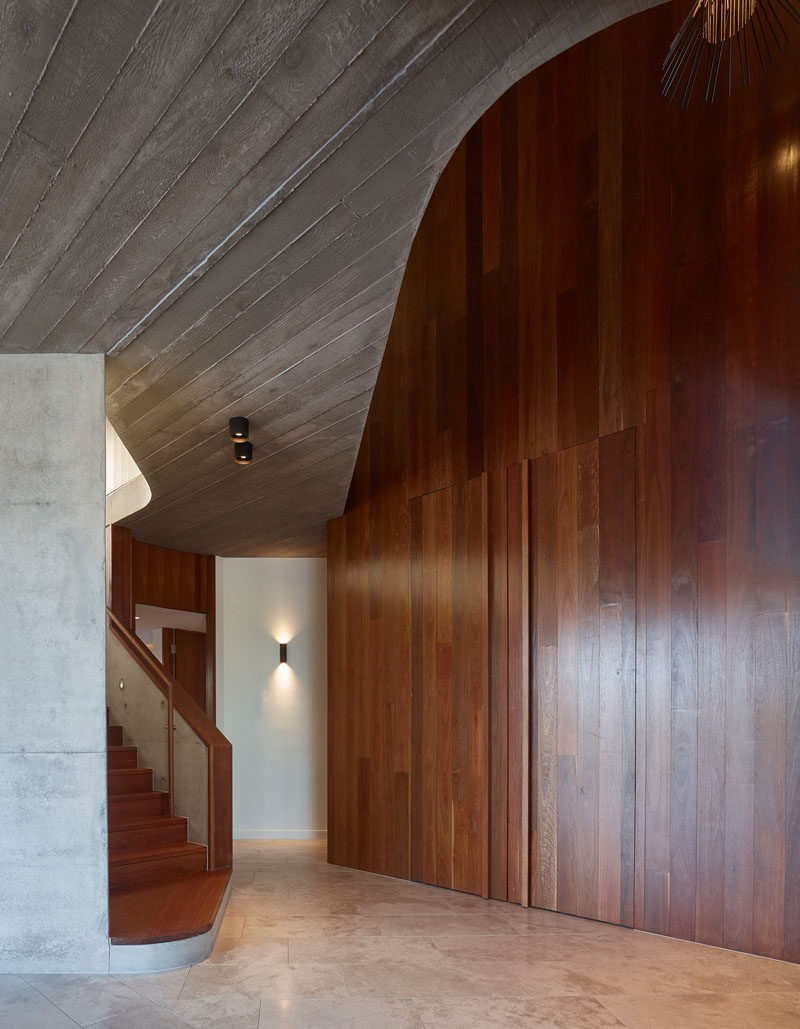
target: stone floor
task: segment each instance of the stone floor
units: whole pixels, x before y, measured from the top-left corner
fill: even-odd
[[[98,1025],[107,1029],[264,1029],[271,1026],[314,1027],[556,1027],[568,1029],[620,1026],[636,1029],[713,1027],[765,1029],[800,1026],[800,967],[644,934],[327,865],[323,842],[237,842],[232,897],[215,951],[208,960],[187,970],[143,976],[0,975],[0,1026],[4,1029],[63,1029]]]

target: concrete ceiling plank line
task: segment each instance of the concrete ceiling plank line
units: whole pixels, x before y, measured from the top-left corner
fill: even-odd
[[[180,361],[180,352],[191,352],[219,332],[258,298],[250,296],[257,285],[264,292],[278,284],[324,249],[330,240],[336,240],[357,222],[357,216],[338,202],[321,217],[285,243],[281,232],[266,231],[274,228],[269,219],[262,222],[191,288],[109,362],[109,376],[107,380],[107,401],[114,405],[110,410],[120,410],[118,395],[122,391],[128,404]],[[211,278],[202,295],[197,288]]]
[[[109,416],[120,414],[125,419],[123,409],[181,360],[181,354],[191,352],[244,313],[271,288],[276,287],[294,271],[298,257],[307,255],[305,266],[331,252],[330,260],[339,260],[337,247],[363,237],[366,245],[379,224],[391,224],[395,207],[407,210],[410,201],[427,197],[438,177],[439,167],[435,165],[424,169],[412,182],[401,181],[402,187],[359,219],[348,207],[338,203],[296,237],[296,223],[284,228],[288,214],[299,206],[313,217],[319,193],[310,180],[299,188],[305,195],[296,197],[297,204],[279,206],[204,276],[110,362],[107,375]],[[240,286],[236,285],[248,268],[254,269]],[[187,323],[183,333],[178,335],[180,326]],[[209,288],[204,288],[207,279],[213,280]],[[290,236],[290,243],[284,244],[284,235]],[[309,291],[301,286],[298,294]]]
[[[368,236],[373,225],[356,222],[351,215],[343,215],[339,222],[345,230],[334,240],[341,245],[316,248],[313,239],[301,238],[291,256],[299,262],[296,268],[288,254],[285,260],[269,266],[245,294],[237,293],[234,300],[212,310],[194,332],[187,333],[179,352],[171,346],[155,357],[145,369],[149,378],[151,365],[155,365],[161,375],[178,367],[180,357],[196,359],[197,363],[191,366],[185,365],[180,379],[187,382],[188,372],[205,371],[215,364],[253,336],[255,331],[266,332],[272,319],[279,317],[291,306],[320,289],[357,254],[373,245]],[[149,389],[146,400],[151,409],[155,404],[159,390]],[[128,402],[128,406],[142,408],[135,395]],[[115,405],[123,421],[127,420],[125,408]]]
[[[56,180],[31,217],[0,269],[0,286],[4,299],[0,329],[4,332],[49,275],[55,275],[53,256],[61,257],[134,157],[165,113],[243,0],[215,0],[214,4],[188,5],[181,0],[171,0],[160,4]],[[74,262],[78,267],[88,259],[89,250],[76,245],[64,261],[69,268]]]
[[[265,377],[265,382],[253,395],[253,405],[264,399],[264,409],[294,391],[295,400],[302,403],[301,410],[306,410],[306,404],[311,402],[300,392],[313,376],[315,371],[322,375],[326,365],[338,367],[340,373],[346,369],[345,360],[374,345],[391,323],[392,304],[386,299],[376,302],[374,312],[359,310],[352,315],[357,324],[343,327],[343,332],[286,373]],[[174,441],[167,440],[164,446],[153,451],[146,474],[155,482],[166,476],[171,489],[196,480],[200,470],[196,464],[198,447],[209,446],[214,453],[219,453],[220,424],[226,424],[232,410],[242,409],[238,402],[230,402],[223,421],[217,416],[218,404],[214,404],[206,431],[197,432],[193,424],[185,434]],[[248,404],[256,438],[265,419]],[[178,466],[167,471],[167,467],[174,464]],[[210,428],[216,421],[216,432]]]
[[[328,0],[306,24],[298,36],[298,44],[271,66],[258,85],[169,190],[148,213],[85,288],[78,299],[50,329],[40,345],[49,350],[56,338],[73,350],[81,350],[107,321],[109,310],[114,310],[155,272],[172,251],[175,241],[182,239],[225,198],[232,187],[295,125],[291,89],[292,78],[302,67],[301,79],[309,102],[324,94],[339,74],[349,74],[356,59],[403,0],[381,0],[360,13],[358,19],[350,15],[354,5],[346,0]],[[337,40],[347,68],[342,73],[332,49]],[[166,285],[156,276],[157,291],[162,295]],[[95,352],[106,348],[95,343],[86,349]]]
[[[36,87],[0,164],[0,193],[4,201],[4,215],[0,223],[0,259],[7,255],[81,137],[160,1],[156,0],[79,0]],[[17,174],[20,167],[25,169],[25,175]]]
[[[240,342],[238,333],[229,342],[230,331],[224,330],[206,346],[193,353],[177,371],[176,380],[185,384],[172,392],[166,400],[134,422],[125,425],[132,441],[144,444],[159,427],[167,427],[171,433],[179,433],[186,422],[184,414],[193,422],[206,411],[219,391],[230,387],[233,382],[245,383],[257,375],[261,381],[264,362],[272,363],[288,354],[292,364],[298,359],[297,352],[304,356],[329,340],[325,328],[327,320],[343,306],[355,309],[354,318],[359,319],[358,306],[352,299],[377,282],[398,271],[398,236],[402,237],[409,248],[416,227],[409,223],[356,262],[342,267],[338,275],[327,280],[313,293],[291,307],[291,298],[273,309],[277,317],[263,321],[252,319],[246,324],[247,336]],[[398,276],[392,280],[392,285],[400,285]],[[176,417],[175,407],[185,413]]]
[[[205,216],[156,269],[153,282],[145,279],[90,342],[92,349],[112,353],[119,349],[195,281],[194,268],[201,268],[203,273],[261,221],[318,168],[365,119],[382,92],[398,88],[411,66],[393,56],[394,32],[379,33],[371,47],[345,68],[340,78],[300,114],[295,125],[236,183],[224,200]],[[450,27],[452,3],[423,4],[423,10],[438,15],[429,24],[400,18],[399,23],[423,49]],[[321,199],[337,199],[337,190],[325,190],[321,183],[316,195]],[[161,281],[172,282],[175,293],[165,299]],[[366,81],[359,74],[363,62],[371,72]],[[397,76],[385,81],[397,65]],[[399,21],[395,18],[391,26],[395,30]],[[361,91],[353,91],[354,79]],[[441,13],[443,6],[448,12],[447,18]]]
[[[361,333],[363,345],[328,372],[322,372],[314,378],[314,395],[310,398],[301,381],[295,388],[276,397],[265,407],[259,417],[261,424],[251,431],[251,439],[259,448],[259,453],[269,453],[282,446],[281,429],[281,414],[290,412],[294,427],[309,426],[350,395],[356,395],[365,389],[364,382],[374,383],[379,367],[379,350],[376,344],[375,325],[371,325],[372,333]],[[165,479],[177,487],[197,484],[208,469],[221,464],[226,465],[230,455],[226,449],[220,449],[221,434],[217,432],[195,443],[183,453],[162,452],[162,463],[150,473],[154,480]],[[388,317],[388,310],[376,326],[383,327]],[[187,474],[186,466],[191,461],[192,474]]]
[[[309,503],[305,488],[327,480],[327,470],[329,463],[346,454],[359,439],[362,416],[357,414],[343,423],[337,423],[320,433],[313,448],[305,447],[295,457],[290,449],[264,466],[262,473],[253,486],[265,495],[271,494],[277,501],[271,512],[282,517],[284,526],[292,519],[291,506],[285,501],[291,491],[305,503]],[[252,518],[263,519],[266,513],[263,497],[260,501],[245,500],[246,494],[241,491],[241,481],[216,484],[212,492],[200,497],[190,511],[183,507],[169,518],[173,539],[184,535],[190,539],[200,534],[213,533],[220,518],[226,518],[239,525],[252,525]],[[253,470],[254,466],[245,470],[238,469],[240,473]]]
[[[290,448],[298,448],[302,444],[312,441],[316,444],[321,441],[323,432],[367,410],[374,385],[374,375],[365,374],[363,383],[355,387],[361,391],[339,389],[344,397],[338,400],[332,393],[323,398],[318,415],[314,418],[314,412],[289,411],[269,430],[268,438],[261,442],[259,433],[253,436],[254,447],[258,448],[259,462],[268,462]],[[233,474],[245,474],[233,466],[231,452],[221,454],[218,449],[209,455],[205,464],[198,469],[198,475],[191,485],[200,487],[198,494],[208,487],[213,488]],[[312,453],[313,447],[304,447],[304,452]]]
[[[76,6],[76,0],[7,0],[0,10],[0,162],[16,130],[48,65],[57,44]]]
[[[237,468],[232,464],[231,449],[208,446],[206,450],[206,460],[198,462],[197,472],[182,479],[180,494],[192,495],[217,481],[217,477],[225,477],[236,474]],[[253,434],[254,445],[258,445],[260,459],[266,460],[286,449],[290,444],[274,436],[270,426],[266,425]],[[181,501],[177,499],[175,493],[170,493],[164,500],[164,506],[174,503],[180,505]],[[309,439],[315,435],[316,430],[308,427],[304,432]],[[300,436],[296,436],[291,445],[294,446]],[[367,349],[371,345],[368,341],[363,349]],[[160,478],[157,472],[154,479]],[[380,327],[385,327],[385,322]],[[302,413],[298,421],[302,419]]]
[[[122,408],[115,394],[120,388],[133,399],[140,390],[176,363],[175,350],[189,353],[250,309],[269,292],[302,267],[310,269],[322,259],[329,264],[345,260],[341,246],[367,246],[383,224],[392,224],[396,207],[407,211],[412,192],[415,200],[433,185],[439,168],[428,168],[421,174],[429,176],[426,183],[420,177],[404,186],[382,204],[360,218],[343,204],[319,204],[327,211],[296,235],[297,222],[286,225],[286,214],[299,206],[314,220],[319,192],[301,185],[304,196],[296,196],[297,204],[280,206],[261,222],[156,320],[120,352],[110,364],[107,382],[108,398],[116,414]],[[126,371],[116,373],[121,364]]]
[[[398,277],[404,263],[404,255],[397,256],[395,234],[372,250],[355,266],[342,265],[339,274],[328,279],[313,294],[302,298],[293,307],[291,295],[284,292],[285,302],[273,308],[277,316],[264,321],[250,321],[240,342],[241,324],[232,339],[230,326],[200,350],[192,352],[185,364],[176,370],[159,402],[144,409],[141,401],[131,406],[132,421],[123,412],[118,420],[137,444],[147,446],[146,442],[160,426],[167,426],[174,437],[182,423],[176,421],[173,409],[176,403],[191,411],[191,422],[216,409],[212,406],[218,396],[227,397],[232,388],[243,404],[250,405],[248,385],[258,386],[283,371],[287,371],[316,351],[338,338],[346,329],[364,319],[374,308],[393,305]],[[410,246],[414,225],[400,228]],[[177,396],[175,382],[183,383]],[[363,263],[371,264],[366,275]],[[235,361],[229,360],[233,352],[237,355]],[[356,288],[349,288],[355,278]]]
[[[80,297],[204,149],[240,109],[287,48],[295,34],[318,9],[324,0],[253,0],[244,6],[237,0],[220,4],[224,14],[235,13],[158,119],[151,116],[151,130],[109,190],[105,192],[65,247],[60,240],[58,258],[16,322],[9,327],[0,322],[5,332],[3,343],[34,334],[39,344]],[[115,143],[114,123],[109,123],[104,145],[111,147]],[[127,106],[137,103],[137,91],[130,92]],[[181,4],[183,16],[195,5]],[[125,120],[128,112],[123,110],[118,120]],[[217,1],[204,7],[217,8]]]
[[[291,402],[300,413],[306,409],[304,402],[307,397],[326,396],[332,384],[343,389],[350,389],[351,380],[367,372],[377,376],[383,348],[374,339],[354,350],[352,340],[343,336],[340,341],[333,341],[284,374],[273,377],[252,393],[252,406],[248,406],[251,422],[256,425],[255,434],[260,434],[259,425],[265,425],[267,439],[271,438],[271,418],[278,405]],[[216,415],[204,422],[206,431],[200,439],[184,450],[181,446],[166,448],[154,455],[151,476],[166,475],[173,465],[183,465],[189,458],[200,473],[205,454],[218,454],[220,437],[219,419]],[[341,354],[331,352],[340,343]],[[388,305],[379,314],[386,314],[390,309]],[[238,402],[230,409],[241,409]]]
[[[288,445],[245,468],[229,463],[225,473],[194,490],[191,495],[192,502],[174,507],[170,512],[170,531],[177,532],[227,515],[232,511],[261,505],[265,497],[257,495],[255,500],[251,490],[242,490],[247,475],[256,489],[268,493],[282,490],[289,481],[295,485],[307,476],[317,475],[330,455],[348,449],[348,440],[360,439],[363,411],[333,423],[309,437],[313,444],[308,446],[308,439]],[[136,522],[145,531],[148,522],[154,522],[154,511]],[[159,505],[165,511],[167,506]]]

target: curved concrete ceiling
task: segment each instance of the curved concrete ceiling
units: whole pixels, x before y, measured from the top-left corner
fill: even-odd
[[[127,521],[138,538],[182,549],[227,555],[324,553],[325,521],[342,511],[409,248],[433,186],[449,155],[478,117],[522,75],[588,35],[663,0],[235,0],[48,0],[4,5],[0,38],[0,192],[0,351],[106,353],[108,416],[152,486],[151,505]],[[248,415],[257,460],[247,469],[234,465],[226,425],[231,415]]]

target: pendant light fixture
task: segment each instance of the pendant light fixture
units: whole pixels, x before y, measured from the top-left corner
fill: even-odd
[[[249,439],[249,418],[239,416],[230,418],[229,423],[229,439],[234,442],[234,459],[236,464],[243,465],[251,464],[253,460],[253,446]]]
[[[249,420],[245,417],[234,417],[229,420],[229,436],[232,442],[240,442],[247,441],[249,436]]]
[[[247,441],[245,442],[237,442],[234,446],[234,451],[235,463],[242,465],[253,463],[253,447],[251,442]]]
[[[800,23],[800,7],[797,0],[694,0],[692,8],[672,44],[662,66],[662,93],[670,102],[681,92],[681,106],[688,106],[700,68],[704,65],[706,104],[716,98],[721,72],[723,90],[725,82],[730,96],[734,77],[740,76],[743,85],[749,85],[751,76],[751,61],[758,60],[762,70],[789,38],[783,21]]]

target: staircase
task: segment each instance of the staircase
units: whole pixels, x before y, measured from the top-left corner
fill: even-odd
[[[207,850],[205,846],[187,842],[187,819],[169,816],[169,794],[153,790],[153,769],[138,767],[138,748],[124,745],[122,726],[108,724],[107,729],[109,837],[109,885],[111,889],[159,880],[172,880],[207,870]]]

